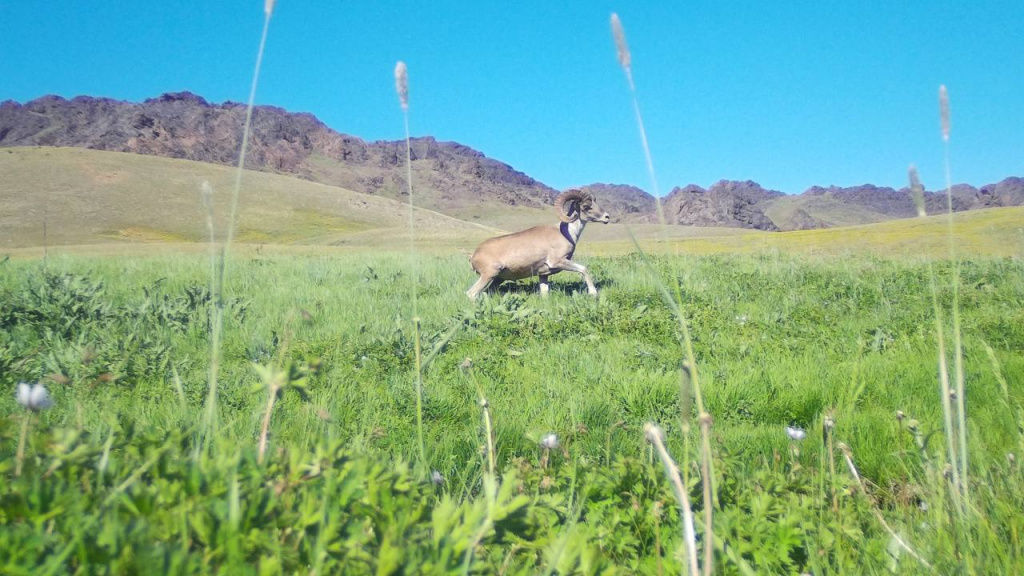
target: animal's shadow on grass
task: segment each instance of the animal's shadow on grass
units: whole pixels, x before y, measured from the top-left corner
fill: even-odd
[[[527,296],[540,294],[539,282],[535,280],[513,281],[504,282],[496,287],[492,286],[487,292],[493,295],[518,294]],[[564,294],[569,296],[588,293],[586,283],[581,278],[577,280],[555,282],[549,281],[550,294]],[[606,289],[615,285],[615,281],[611,279],[603,279],[594,283],[599,293]]]

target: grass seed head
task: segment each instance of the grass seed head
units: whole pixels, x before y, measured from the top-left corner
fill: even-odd
[[[628,72],[631,70],[631,55],[628,47],[624,30],[620,20],[616,13],[612,13],[611,18],[611,26],[614,40],[616,45],[617,53],[617,57],[622,67]]]
[[[201,184],[201,198],[204,205],[208,210],[212,209],[213,193],[212,187],[208,181],[204,180]]]
[[[949,101],[948,97],[948,93],[945,85],[940,85],[939,92],[940,117],[943,140],[948,142],[950,134],[951,122]]]
[[[926,217],[926,213],[924,193],[924,189],[920,181],[916,167],[912,163],[908,170],[908,174],[910,186],[910,194],[915,205],[918,217]]]
[[[644,427],[644,436],[649,442],[653,443],[657,440],[660,441],[664,439],[664,433],[662,429],[653,423],[648,422]]]
[[[403,61],[399,61],[396,65],[395,70],[395,81],[396,91],[399,97],[402,109],[404,110],[408,110],[408,79],[407,66]]]
[[[710,427],[713,423],[713,418],[710,413],[706,412],[702,412],[699,417],[699,422],[702,426],[706,426]]]
[[[46,376],[47,378],[56,384],[68,384],[71,380],[63,374],[59,373],[51,373]]]

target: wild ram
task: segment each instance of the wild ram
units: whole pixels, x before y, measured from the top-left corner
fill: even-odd
[[[548,276],[564,270],[580,273],[587,285],[589,294],[596,296],[597,290],[586,267],[572,260],[579,239],[588,222],[609,223],[609,214],[599,206],[590,191],[571,189],[559,195],[554,202],[561,223],[557,226],[538,226],[518,232],[486,240],[476,250],[470,259],[473,270],[479,275],[479,279],[467,292],[469,298],[475,300],[481,292],[506,280],[516,280],[539,276],[541,296],[547,296],[549,289]]]

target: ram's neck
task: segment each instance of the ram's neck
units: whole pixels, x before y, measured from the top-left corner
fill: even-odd
[[[578,219],[570,223],[562,223],[559,225],[559,229],[563,236],[574,245],[577,243],[582,234],[586,224],[582,219]]]

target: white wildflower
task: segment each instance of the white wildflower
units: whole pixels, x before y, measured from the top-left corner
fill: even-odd
[[[16,398],[18,403],[29,410],[36,411],[44,410],[50,408],[53,404],[53,400],[45,386],[38,384],[30,384],[21,382],[17,384]]]
[[[437,470],[433,470],[431,474],[431,479],[432,483],[438,486],[444,484],[445,480],[442,474]]]
[[[559,440],[556,434],[550,433],[543,437],[540,442],[540,446],[548,450],[552,450],[557,449],[560,445]]]
[[[786,426],[786,432],[790,439],[796,441],[802,441],[806,436],[806,430],[796,427],[792,427]]]

